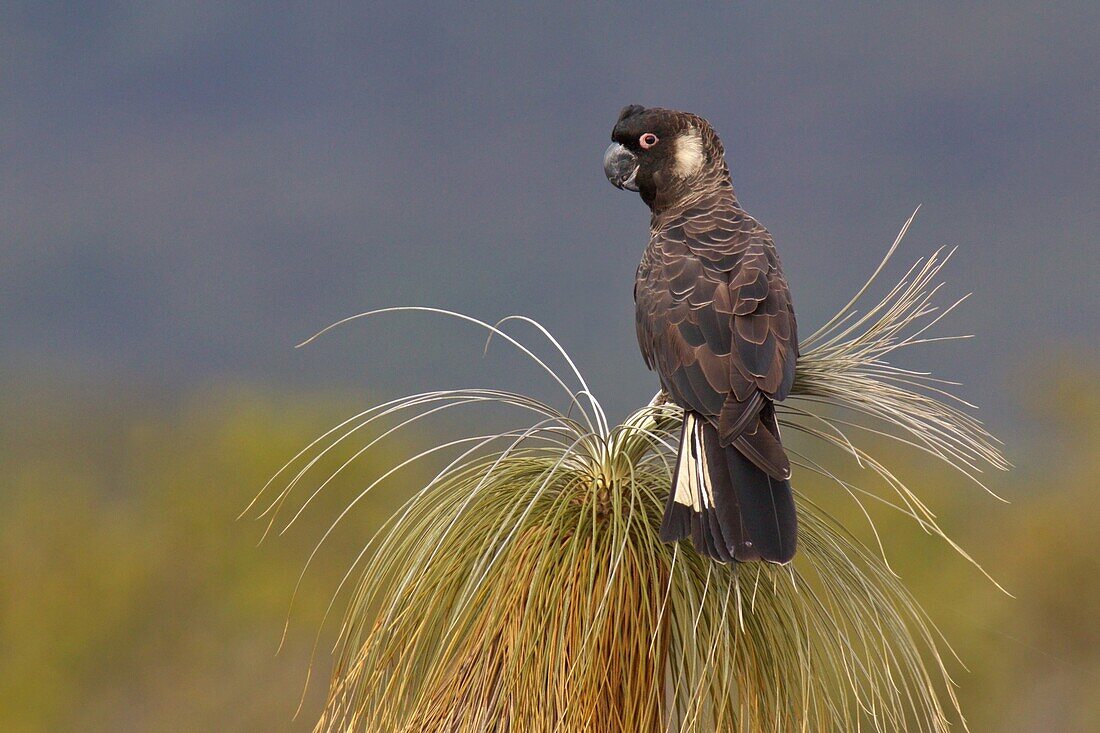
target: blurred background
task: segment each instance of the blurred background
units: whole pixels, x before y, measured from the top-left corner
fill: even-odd
[[[306,572],[277,655],[297,578],[313,545],[341,507],[381,466],[448,429],[427,427],[370,455],[286,533],[257,545],[265,525],[234,519],[274,471],[322,430],[370,404],[415,390],[488,385],[546,393],[546,380],[468,328],[425,315],[392,315],[355,323],[299,351],[292,346],[335,319],[372,308],[411,304],[450,308],[492,321],[514,313],[536,317],[567,347],[614,418],[649,399],[656,387],[634,344],[632,278],[649,226],[643,203],[608,186],[599,163],[619,108],[629,103],[689,109],[708,118],[723,137],[740,201],[775,234],[805,334],[826,320],[865,279],[915,206],[924,205],[889,274],[942,245],[957,246],[943,300],[975,293],[939,330],[978,338],[932,346],[903,363],[957,379],[1018,468],[989,482],[1009,505],[901,450],[884,447],[899,471],[913,476],[946,527],[1016,598],[1006,597],[957,555],[901,518],[876,513],[890,558],[966,663],[952,667],[972,731],[1100,731],[1100,507],[1093,494],[1100,467],[1100,370],[1096,365],[1100,211],[1100,4],[1006,2],[979,6],[927,3],[874,7],[863,3],[605,4],[566,12],[554,4],[306,4],[279,7],[233,2],[3,3],[0,22],[0,730],[309,730],[324,689],[334,625],[324,627],[302,714],[294,720],[323,611],[359,545],[418,480],[416,472],[388,485],[345,522]],[[799,488],[825,496],[837,490],[806,478]],[[837,501],[860,533],[859,513]]]

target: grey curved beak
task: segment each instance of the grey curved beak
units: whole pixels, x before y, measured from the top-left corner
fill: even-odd
[[[637,157],[622,145],[618,143],[612,143],[605,152],[603,158],[604,172],[609,181],[618,188],[638,192],[638,188],[635,181],[639,166]]]

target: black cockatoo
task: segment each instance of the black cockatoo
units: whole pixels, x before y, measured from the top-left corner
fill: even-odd
[[[734,193],[721,142],[707,121],[693,114],[632,105],[623,109],[612,131],[612,143],[604,155],[605,174],[616,187],[638,192],[651,211],[651,234],[636,275],[635,290],[637,336],[647,366],[658,373],[663,392],[685,412],[675,475],[660,531],[662,540],[672,542],[690,535],[697,550],[722,562],[760,560],[786,564],[795,555],[797,523],[790,481],[790,463],[781,444],[774,403],[790,394],[799,349],[795,315],[786,281],[770,233],[741,207]]]

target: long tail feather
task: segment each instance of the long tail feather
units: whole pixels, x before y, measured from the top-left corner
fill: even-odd
[[[790,481],[770,476],[734,446],[722,446],[717,429],[705,419],[689,411],[685,415],[674,481],[667,503],[660,533],[662,541],[671,542],[690,536],[698,551],[722,562],[761,560],[778,563],[787,563],[794,557],[797,541],[797,523]],[[758,423],[753,430],[771,435],[769,428]]]

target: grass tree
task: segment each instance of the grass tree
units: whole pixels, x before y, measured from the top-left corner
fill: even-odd
[[[450,410],[490,405],[530,416],[524,429],[455,436],[403,459],[353,499],[328,532],[376,485],[433,456],[439,469],[366,544],[344,580],[353,587],[337,637],[332,678],[317,731],[563,732],[947,730],[953,717],[961,718],[945,659],[950,648],[886,561],[881,547],[866,547],[809,497],[799,493],[800,551],[791,566],[718,564],[681,545],[661,543],[658,530],[675,460],[680,411],[658,399],[613,426],[564,349],[537,322],[518,317],[493,325],[460,314],[428,308],[396,308],[370,312],[427,311],[476,324],[526,355],[563,391],[561,408],[522,394],[489,389],[431,391],[377,405],[333,428],[296,456],[272,480],[255,512],[273,525],[300,486],[313,488],[288,521],[332,480],[318,462],[334,448],[361,441],[340,470],[386,438],[423,419]],[[894,352],[934,340],[926,332],[954,307],[936,308],[937,278],[948,256],[941,251],[916,263],[884,297],[859,314],[857,310],[905,234],[910,220],[864,288],[818,331],[802,342],[792,397],[780,407],[780,425],[847,455],[878,477],[877,490],[854,485],[819,451],[791,454],[800,470],[826,476],[862,506],[868,499],[889,504],[951,543],[918,493],[863,447],[861,436],[889,437],[944,462],[976,480],[982,466],[1007,467],[994,439],[948,391],[950,383],[891,364]],[[548,360],[514,334],[520,320],[555,357]]]

